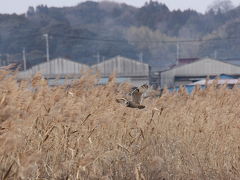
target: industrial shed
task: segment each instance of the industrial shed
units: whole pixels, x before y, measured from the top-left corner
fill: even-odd
[[[80,77],[82,73],[86,72],[89,68],[87,65],[81,64],[68,59],[60,58],[56,58],[58,59],[54,59],[48,62],[45,62],[38,65],[34,66],[26,71],[20,72],[18,76],[20,78],[27,78],[32,76],[39,72],[40,73],[45,77],[48,78],[65,78],[66,76],[69,77]]]
[[[236,78],[240,77],[240,66],[213,59],[207,58],[205,58],[188,64],[177,66],[171,69],[161,72],[161,87],[176,87],[176,86],[189,84],[200,80],[205,78],[208,76],[216,76],[222,74],[234,75]]]
[[[17,77],[20,81],[20,79],[25,79],[29,78],[33,76],[37,73],[42,73],[43,77],[48,79],[48,84],[51,85],[55,85],[70,84],[75,80],[79,78],[82,74],[88,70],[89,70],[89,66],[67,59],[61,58],[57,58],[47,62],[45,62],[37,65],[25,71],[20,72]]]
[[[148,64],[131,59],[119,56],[106,60],[100,63],[96,64],[91,67],[94,71],[99,72],[104,79],[113,73],[116,73],[117,78],[121,78],[121,82],[126,82],[126,81],[134,84],[135,85],[140,85],[144,83],[149,83],[149,70],[150,68]]]

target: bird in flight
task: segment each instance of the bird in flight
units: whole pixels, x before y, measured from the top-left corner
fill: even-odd
[[[128,94],[131,96],[131,100],[125,99],[127,98],[122,98],[116,99],[116,103],[117,102],[126,106],[126,107],[142,109],[146,107],[143,104],[142,106],[143,95],[148,89],[148,85],[146,84],[141,85],[143,86],[137,87],[133,87],[131,92]]]

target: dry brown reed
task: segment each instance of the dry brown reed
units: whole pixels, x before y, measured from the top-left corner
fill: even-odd
[[[147,97],[144,102],[146,108],[142,110],[129,108],[121,106],[115,102],[115,98],[124,95],[129,87],[127,84],[119,85],[115,84],[114,79],[104,86],[96,86],[96,76],[88,74],[80,79],[71,86],[49,87],[44,79],[38,74],[30,81],[17,82],[8,72],[1,70],[0,75],[0,179],[138,179],[239,179],[240,174],[240,88],[235,88],[231,90],[224,87],[209,86],[206,90],[197,89],[189,96],[183,88],[177,93],[172,94],[166,91],[161,97]]]

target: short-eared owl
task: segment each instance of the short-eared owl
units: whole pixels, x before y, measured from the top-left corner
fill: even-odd
[[[146,84],[145,84],[139,87],[133,87],[131,92],[128,94],[131,96],[131,100],[128,100],[125,98],[116,99],[117,102],[126,106],[126,107],[142,109],[146,107],[143,105],[141,105],[143,99],[143,95],[146,91],[148,89],[148,85]]]

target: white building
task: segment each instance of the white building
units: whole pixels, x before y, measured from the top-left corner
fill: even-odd
[[[51,85],[58,85],[69,84],[73,81],[79,78],[85,72],[89,70],[89,66],[75,62],[68,59],[61,58],[57,58],[47,62],[45,62],[32,67],[29,69],[25,71],[19,72],[18,76],[18,79],[26,79],[30,78],[36,74],[37,73],[41,73],[43,77],[48,79],[48,84]]]
[[[114,73],[115,73],[120,83],[121,82],[129,82],[137,86],[145,83],[149,83],[149,74],[150,68],[148,64],[135,60],[119,56],[118,56],[107,60],[106,60],[98,64],[93,65],[91,68],[95,71],[100,73],[103,79],[103,83],[108,76]]]
[[[29,69],[25,71],[20,72],[18,76],[20,78],[28,78],[36,74],[37,73],[41,73],[44,77],[49,78],[54,78],[59,77],[57,78],[72,77],[80,77],[82,73],[83,73],[90,69],[89,68],[87,65],[81,64],[77,62],[62,58],[57,58],[47,62],[45,62],[32,67]]]
[[[240,74],[240,66],[213,59],[207,58],[205,58],[191,63],[173,67],[174,68],[161,72],[161,86],[162,88],[167,87],[174,87],[176,86],[189,84],[194,82],[205,78],[208,76],[214,76],[222,74],[234,75],[239,78]]]

